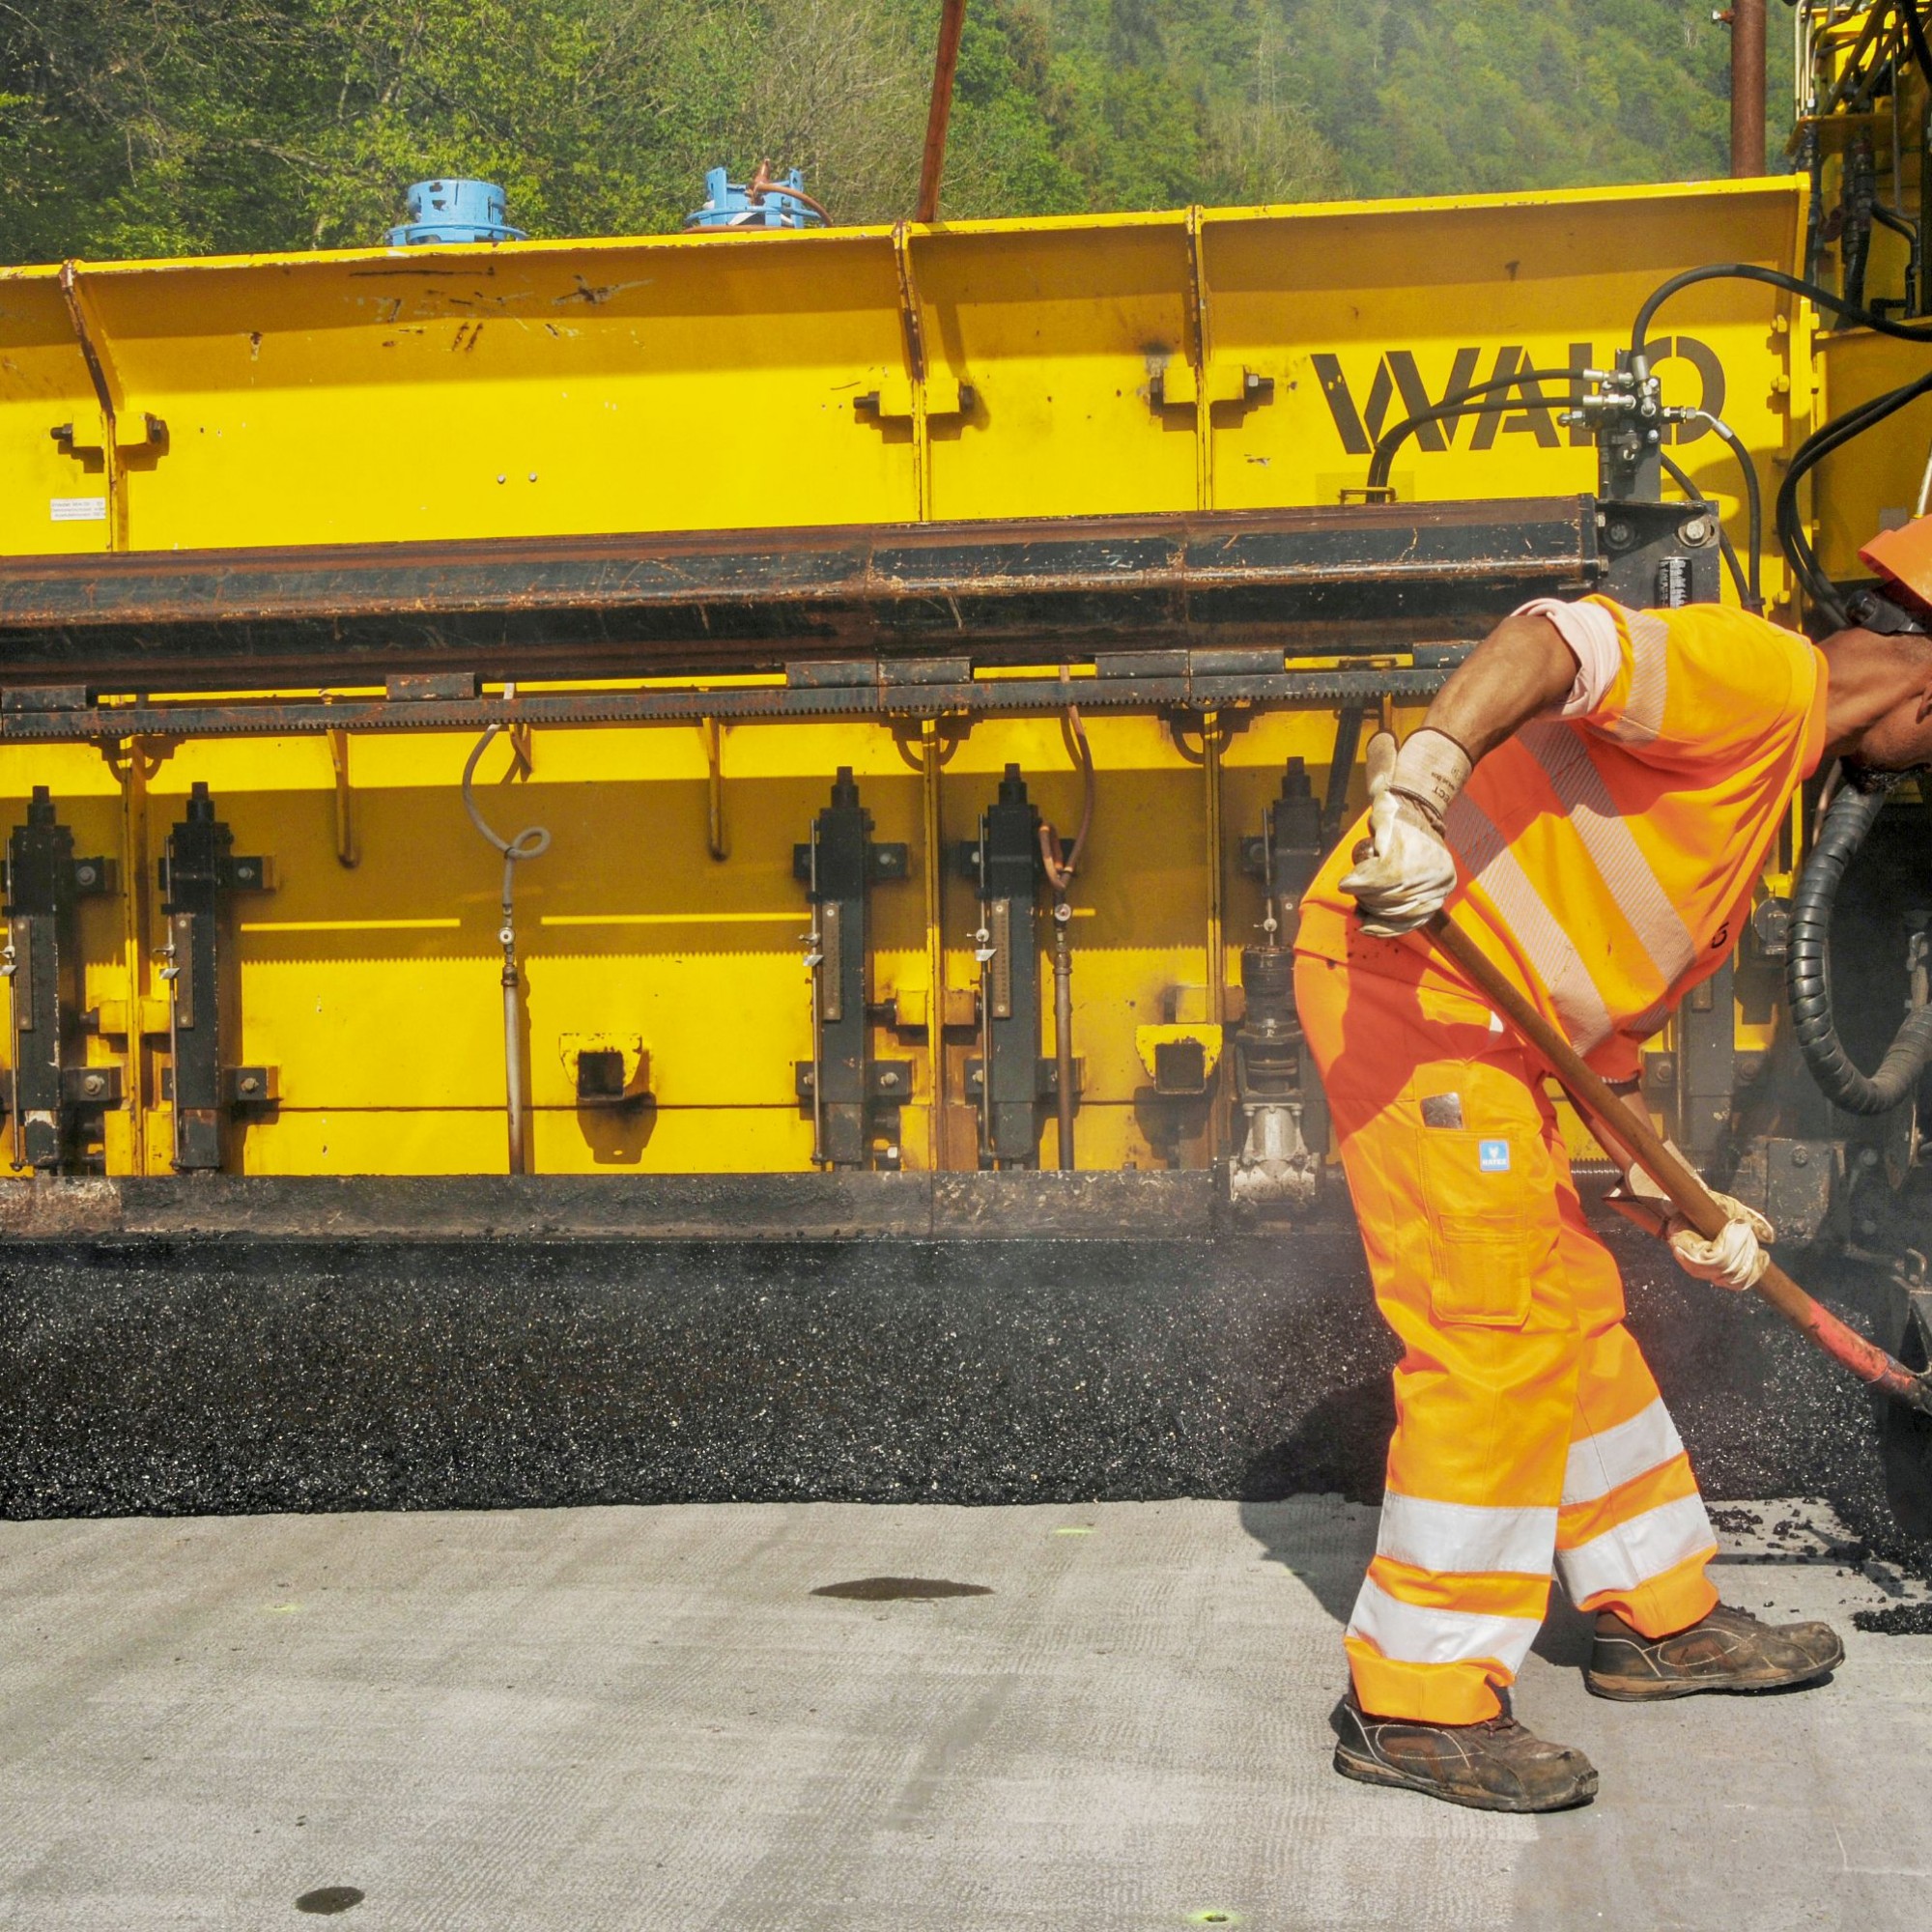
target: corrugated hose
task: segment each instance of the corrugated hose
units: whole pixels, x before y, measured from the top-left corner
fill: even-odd
[[[1834,1105],[1857,1116],[1873,1117],[1888,1113],[1911,1096],[1932,1058],[1932,1007],[1917,1008],[1906,1017],[1875,1072],[1868,1075],[1853,1065],[1835,1027],[1830,986],[1829,943],[1832,919],[1842,878],[1885,804],[1886,790],[1847,783],[1833,801],[1794,895],[1787,958],[1787,993],[1797,1045],[1818,1087]]]

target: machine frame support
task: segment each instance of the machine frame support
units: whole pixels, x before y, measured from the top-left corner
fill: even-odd
[[[814,818],[809,840],[794,847],[794,874],[808,889],[813,923],[808,962],[812,987],[813,1057],[795,1065],[797,1095],[812,1110],[814,1163],[835,1169],[897,1168],[900,1163],[900,1113],[913,1086],[911,1062],[876,1060],[872,1052],[870,887],[877,880],[904,880],[910,868],[907,844],[872,840],[872,815],[863,807],[851,767],[838,768],[829,803]]]
[[[104,857],[75,857],[71,830],[58,821],[48,786],[35,785],[25,823],[14,828],[8,841],[6,867],[6,933],[0,967],[12,989],[12,1063],[9,1099],[14,1167],[50,1174],[75,1171],[87,1141],[98,1138],[101,1114],[121,1101],[121,1069],[86,1065],[86,1039],[92,1016],[85,1010],[78,920],[79,898],[115,890],[114,867]]]
[[[237,966],[226,913],[230,894],[271,890],[271,866],[267,857],[235,855],[231,829],[217,816],[206,782],[193,783],[184,818],[171,830],[161,867],[162,912],[168,923],[162,973],[170,991],[170,1094],[173,1122],[173,1165],[177,1172],[218,1171],[224,1164],[229,1124],[235,1113],[273,1105],[276,1083],[271,1067],[231,1065],[228,1057],[239,1026]]]
[[[978,841],[961,848],[962,870],[976,883],[980,916],[974,946],[980,968],[980,1055],[967,1065],[967,1087],[980,1103],[981,1166],[1028,1168],[1037,1163],[1041,1126],[1039,1103],[1055,1087],[1054,1063],[1042,1060],[1042,974],[1037,923],[1043,876],[1040,861],[1040,814],[1031,802],[1018,764],[1008,764],[995,798],[982,812]]]

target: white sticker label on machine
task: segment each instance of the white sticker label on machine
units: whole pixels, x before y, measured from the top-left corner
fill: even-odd
[[[57,523],[81,522],[102,522],[106,521],[107,505],[105,497],[57,497],[50,499],[50,521]]]

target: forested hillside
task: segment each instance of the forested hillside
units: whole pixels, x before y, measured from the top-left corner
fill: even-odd
[[[0,261],[341,245],[376,240],[409,181],[447,171],[503,181],[519,224],[544,236],[669,229],[699,200],[705,166],[798,165],[841,221],[907,213],[916,179],[938,4],[931,0],[38,0],[0,8]],[[956,216],[1492,189],[1702,177],[1725,170],[1728,40],[1706,0],[971,0],[943,211]],[[1788,113],[1786,88],[1772,81],[1774,137]],[[1787,15],[1774,8],[1774,50]]]

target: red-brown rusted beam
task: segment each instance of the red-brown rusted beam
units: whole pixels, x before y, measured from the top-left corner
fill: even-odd
[[[1731,174],[1739,178],[1760,177],[1766,170],[1766,0],[1735,0],[1727,12],[1732,34],[1731,62]]]
[[[915,219],[927,224],[936,220],[956,67],[967,0],[944,0]]]

